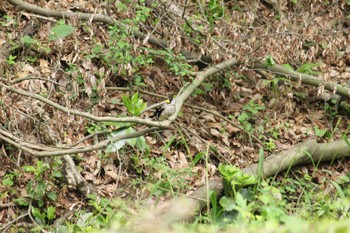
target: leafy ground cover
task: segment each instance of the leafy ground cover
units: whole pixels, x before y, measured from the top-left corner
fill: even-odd
[[[113,24],[74,19],[61,19],[34,14],[14,8],[13,1],[1,1],[0,6],[1,25],[0,38],[1,51],[0,68],[2,89],[0,103],[1,139],[0,230],[12,232],[100,232],[102,228],[107,232],[133,231],[146,232],[232,232],[349,232],[349,160],[345,158],[325,163],[316,162],[297,168],[291,167],[285,172],[266,179],[261,173],[254,177],[247,176],[239,169],[254,163],[263,164],[263,158],[292,147],[310,139],[325,142],[346,138],[349,129],[348,110],[339,106],[339,99],[323,85],[316,87],[303,85],[279,73],[272,73],[256,67],[255,63],[263,61],[266,65],[281,64],[290,70],[332,81],[346,87],[350,76],[350,38],[349,29],[350,3],[346,1],[281,1],[276,5],[269,1],[207,1],[163,3],[155,1],[76,2],[60,0],[56,1],[26,1],[44,8],[106,14],[115,20]],[[65,150],[68,145],[79,145],[78,150],[107,139],[135,133],[144,127],[131,122],[98,121],[62,111],[34,96],[40,96],[66,107],[101,117],[139,116],[148,119],[152,113],[143,111],[147,107],[181,91],[193,81],[195,72],[208,68],[211,64],[199,64],[187,58],[183,51],[210,56],[215,64],[235,57],[238,65],[217,73],[207,79],[192,94],[170,128],[138,137],[110,143],[105,148],[72,155],[73,161],[86,183],[72,184],[67,177],[65,155],[34,156],[15,145],[30,146],[37,151],[46,148]],[[171,198],[189,195],[214,177],[224,177],[224,194],[209,192],[206,207],[194,217],[184,222],[167,222],[152,224],[152,216],[161,212]],[[160,38],[169,43],[161,46],[147,42],[150,37]],[[78,186],[87,184],[94,188],[95,193],[82,193]],[[10,91],[4,85],[33,94],[26,96]],[[145,38],[136,36],[139,31],[145,33]],[[180,211],[188,206],[176,206]]]

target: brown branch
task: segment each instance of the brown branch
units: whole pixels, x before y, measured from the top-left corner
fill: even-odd
[[[287,68],[280,65],[276,65],[269,66],[261,63],[257,63],[251,68],[256,69],[258,69],[267,70],[273,73],[274,73],[288,77],[289,77],[294,81],[301,81],[302,84],[310,85],[316,87],[321,86],[319,85],[324,85],[325,89],[331,92],[334,92],[339,95],[343,97],[349,98],[350,96],[350,89],[342,86],[333,82],[325,81],[323,79],[310,75],[305,74],[290,70]]]
[[[350,148],[344,140],[333,141],[328,143],[318,143],[314,140],[310,140],[300,144],[288,150],[273,154],[266,158],[264,162],[263,173],[264,177],[269,177],[273,176],[290,168],[299,165],[306,164],[311,162],[315,164],[321,162],[330,161],[348,156],[350,155]],[[258,164],[254,164],[244,168],[244,171],[249,174],[257,175],[257,168]]]
[[[24,151],[32,155],[39,157],[59,156],[64,155],[73,154],[89,152],[105,148],[112,143],[113,143],[120,140],[134,138],[142,136],[148,133],[153,132],[159,130],[159,128],[157,127],[151,127],[153,128],[148,128],[132,133],[124,135],[117,135],[110,139],[102,141],[97,144],[89,146],[87,146],[83,148],[71,148],[65,149],[65,148],[53,150],[50,147],[50,150],[44,151],[36,151],[31,149],[24,145],[22,145],[22,142],[15,141],[4,135],[6,132],[0,129],[0,139],[14,146],[19,149]]]
[[[60,105],[39,95],[30,93],[22,90],[17,89],[14,87],[6,85],[2,83],[0,83],[0,85],[4,87],[8,90],[17,94],[39,100],[59,110],[68,114],[72,114],[84,117],[85,118],[98,122],[121,122],[134,123],[143,124],[152,127],[166,128],[170,125],[169,124],[162,122],[156,122],[152,120],[147,119],[143,119],[136,117],[119,117],[121,118],[113,117],[98,117],[85,112],[80,111],[75,109],[70,109]]]
[[[90,20],[94,22],[100,22],[104,23],[109,24],[113,23],[113,21],[110,17],[98,14],[83,13],[79,13],[66,11],[60,11],[52,10],[40,7],[20,0],[8,0],[9,3],[21,9],[41,15],[49,17],[60,18],[64,18],[69,19],[76,18],[80,20],[84,20],[88,21]]]
[[[64,167],[63,167],[68,186],[68,187],[73,189],[77,189],[86,197],[87,197],[92,194],[97,195],[98,195],[97,190],[96,192],[95,187],[88,183],[77,170],[75,164],[73,160],[69,155],[66,154],[62,156]]]
[[[169,118],[170,123],[171,122],[175,120],[181,108],[184,103],[190,96],[201,84],[206,78],[221,71],[223,71],[230,68],[235,65],[237,65],[237,62],[235,58],[232,58],[228,60],[220,63],[207,69],[207,70],[200,72],[197,73],[195,78],[192,82],[181,94],[176,97],[176,111],[174,115]]]
[[[10,84],[13,85],[20,82],[27,80],[39,80],[53,83],[53,84],[64,87],[65,86],[61,84],[49,79],[45,78],[38,77],[36,76],[31,75],[21,78],[17,78],[10,81]]]

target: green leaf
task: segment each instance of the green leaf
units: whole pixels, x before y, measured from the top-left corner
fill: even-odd
[[[3,181],[2,179],[2,184],[5,186],[12,186],[13,184],[13,182],[11,178],[10,177],[6,177]]]
[[[241,113],[238,117],[238,121],[243,122],[247,120],[248,118],[249,120],[249,114],[248,116],[247,112],[241,112]]]
[[[348,147],[350,147],[350,143],[346,135],[344,133],[343,138],[343,139],[346,143]]]
[[[54,172],[53,170],[52,176],[55,178],[59,178],[63,177],[62,172],[57,170],[55,170]]]
[[[34,180],[32,180],[34,179],[30,180],[27,184],[26,190],[29,196],[32,197],[33,197],[33,186]]]
[[[206,155],[205,154],[204,152],[200,152],[196,154],[195,157],[192,162],[192,166],[195,166],[199,160],[204,156],[202,155]]]
[[[34,42],[36,41],[29,36],[25,36],[21,38],[21,42],[24,44],[30,44],[28,45],[33,44],[36,43]]]
[[[51,201],[56,201],[57,200],[57,196],[55,192],[51,191],[48,191],[46,195],[48,199],[53,200]]]
[[[56,216],[55,211],[56,211],[55,207],[51,206],[49,206],[47,210],[47,219],[49,220],[53,220]]]
[[[43,223],[45,219],[46,215],[45,213],[41,213],[40,210],[40,209],[33,207],[32,208],[32,214],[35,219],[36,220],[40,223]]]
[[[77,223],[78,226],[82,228],[87,226],[89,224],[89,220],[93,217],[93,213],[89,212],[90,213],[86,213],[82,215],[81,216],[78,220]]]
[[[314,128],[316,136],[320,137],[320,138],[324,137],[328,130],[327,129],[323,129],[323,130],[318,128],[318,126],[315,126]]]
[[[36,168],[32,166],[25,166],[27,165],[23,166],[24,171],[28,172],[32,172],[36,171]]]
[[[270,55],[265,58],[265,63],[267,66],[271,66],[275,65],[275,62],[272,56]]]
[[[312,69],[319,66],[319,63],[306,63],[302,65],[302,66],[297,69],[297,73],[298,72],[311,75],[319,74],[320,72],[315,71]]]
[[[148,145],[146,142],[145,137],[143,136],[139,136],[141,137],[137,137],[136,140],[136,145],[135,143],[136,148],[142,150],[140,151],[144,151],[149,152],[150,150],[149,146]]]
[[[224,211],[230,211],[234,210],[236,203],[234,199],[224,196],[220,199],[220,204],[222,207]]]
[[[239,193],[237,193],[235,197],[235,201],[237,204],[237,206],[243,207],[247,206],[247,200]]]
[[[230,184],[232,189],[234,193],[239,189],[245,186],[252,185],[257,183],[257,180],[255,176],[252,176],[245,173],[240,169],[233,165],[224,165],[220,164],[219,167],[219,171],[225,180]]]
[[[74,27],[73,27],[69,25],[64,24],[62,25],[57,25],[51,28],[49,38],[50,41],[59,40],[57,39],[62,39],[71,34],[74,32]]]
[[[33,198],[36,199],[42,199],[44,196],[46,189],[46,185],[44,181],[43,180],[39,180],[37,184],[34,189],[33,194]]]
[[[22,206],[28,206],[29,204],[29,203],[25,198],[21,197],[18,198],[13,201],[15,202]]]
[[[147,103],[143,102],[138,93],[135,93],[131,98],[131,100],[127,95],[123,95],[122,98],[122,100],[126,107],[129,113],[134,116],[139,116],[143,110],[147,107]]]
[[[44,163],[43,161],[39,160],[37,163],[37,167],[35,172],[34,170],[34,174],[37,176],[38,176],[44,172],[45,170],[49,168],[48,164]]]

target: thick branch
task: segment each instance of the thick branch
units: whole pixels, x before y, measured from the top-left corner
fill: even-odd
[[[65,148],[54,150],[51,149],[46,151],[36,151],[31,149],[24,145],[23,146],[21,141],[16,141],[7,136],[4,136],[8,133],[0,129],[0,139],[14,146],[19,149],[24,151],[32,155],[39,157],[60,156],[65,155],[81,153],[89,152],[105,148],[112,143],[113,143],[120,140],[134,138],[142,136],[148,133],[153,132],[160,129],[159,128],[155,127],[151,128],[147,128],[133,133],[122,135],[117,135],[110,139],[102,141],[101,142],[94,145],[83,147],[85,148],[73,148],[65,149]]]
[[[335,141],[327,143],[318,143],[312,140],[300,144],[288,150],[273,154],[266,158],[263,164],[263,171],[264,177],[271,177],[290,168],[295,166],[312,162],[312,163],[316,164],[320,162],[330,161],[336,159],[342,158],[350,155],[350,148],[344,140]],[[167,216],[176,215],[173,221],[192,219],[196,213],[203,208],[204,208],[208,200],[202,201],[208,196],[207,191],[207,183],[200,188],[190,197],[176,199],[172,201],[172,205],[166,210],[161,213],[167,212]],[[223,189],[223,179],[216,179],[209,181],[209,190],[216,191],[219,197],[221,196]],[[258,164],[253,164],[243,169],[247,174],[256,175],[258,171]],[[181,212],[173,213],[174,206],[182,206]],[[187,206],[197,211],[193,211],[189,212]],[[164,216],[155,219],[162,219]]]
[[[334,141],[327,143],[318,143],[312,140],[311,141],[307,141],[286,151],[283,151],[277,154],[273,154],[266,158],[264,162],[263,173],[264,177],[270,177],[288,169],[288,168],[303,164],[306,164],[311,162],[315,164],[322,162],[329,161],[340,158],[345,157],[350,155],[350,147],[346,144],[345,140]],[[249,174],[257,174],[257,164],[254,164],[243,169]]]
[[[350,89],[342,86],[333,82],[325,81],[324,80],[314,76],[301,73],[294,71],[280,65],[274,65],[270,66],[260,63],[256,63],[253,68],[256,69],[262,69],[267,70],[274,73],[288,77],[289,77],[294,81],[301,81],[301,83],[317,87],[321,85],[324,85],[325,89],[331,92],[334,92],[339,95],[343,97],[349,98],[350,96]]]
[[[190,96],[201,84],[206,78],[221,71],[223,71],[237,64],[236,58],[232,58],[228,60],[220,63],[207,69],[207,70],[200,72],[196,73],[196,77],[188,87],[177,97],[176,104],[176,113],[171,117],[169,119],[171,122],[174,121],[181,108],[184,103]]]
[[[80,20],[87,20],[85,21],[91,20],[94,22],[100,22],[108,24],[113,23],[113,21],[110,17],[102,15],[97,14],[81,13],[72,12],[66,11],[59,11],[47,9],[19,0],[8,0],[9,3],[16,6],[21,9],[25,9],[27,11],[35,13],[44,16],[58,18],[64,18],[69,19],[76,18]]]

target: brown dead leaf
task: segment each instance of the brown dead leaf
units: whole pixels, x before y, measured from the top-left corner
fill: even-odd
[[[207,126],[212,128],[221,129],[222,124],[218,122],[210,122],[205,124],[207,125]]]
[[[48,61],[43,59],[39,59],[40,69],[41,67],[41,72],[45,74],[46,72],[47,74],[51,73],[51,70],[50,70]]]
[[[230,134],[235,134],[241,131],[240,129],[230,124],[229,123],[226,127],[227,132]]]
[[[217,138],[221,138],[222,137],[222,133],[220,133],[217,129],[211,128],[210,131],[211,134]]]
[[[180,151],[178,155],[179,160],[178,158],[179,165],[178,168],[185,168],[189,167],[189,165],[186,155],[182,152]]]
[[[114,181],[118,180],[119,175],[118,174],[118,170],[114,164],[107,164],[104,168],[106,176],[107,176],[111,177]]]
[[[200,116],[200,118],[203,118],[206,122],[211,121],[212,122],[216,122],[215,117],[211,114],[206,113],[202,113]]]

